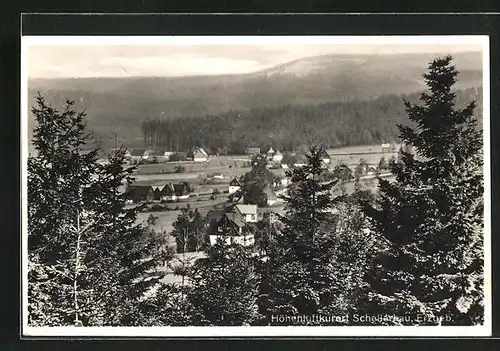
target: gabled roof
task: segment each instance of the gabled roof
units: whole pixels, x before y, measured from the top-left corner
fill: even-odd
[[[199,147],[198,149],[197,147],[194,151],[194,154],[201,154],[206,157],[208,157],[208,154],[203,148]]]
[[[239,182],[236,178],[233,178],[229,184],[231,186],[241,186]]]
[[[271,146],[267,153],[270,154],[272,153],[273,155],[275,152]]]
[[[307,164],[307,157],[304,155],[297,155],[294,164]]]
[[[182,183],[176,183],[178,184],[173,184],[173,189],[174,187],[175,194],[179,196],[184,194],[188,192],[188,190],[186,186],[186,184]]]
[[[237,226],[241,228],[245,226],[245,223],[242,218],[238,214],[232,213],[226,213],[225,215],[229,221],[233,223]]]
[[[257,205],[247,204],[237,204],[236,207],[240,213],[245,214],[257,214]]]
[[[322,150],[321,154],[320,152],[320,156],[323,160],[323,158],[330,158],[330,157],[326,150]]]
[[[283,155],[278,149],[274,155],[275,156],[282,156]]]

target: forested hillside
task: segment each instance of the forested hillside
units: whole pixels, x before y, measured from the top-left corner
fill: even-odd
[[[159,77],[95,78],[55,79],[29,79],[28,103],[31,108],[35,103],[35,97],[38,91],[55,107],[62,107],[66,99],[74,100],[77,106],[86,106],[88,127],[99,134],[107,146],[112,145],[115,132],[119,140],[127,144],[142,145],[143,140],[140,125],[145,118],[156,118],[173,119],[181,117],[199,118],[226,114],[230,111],[246,111],[245,115],[259,115],[253,109],[266,111],[264,117],[278,115],[284,110],[288,113],[295,113],[282,105],[312,105],[374,100],[392,94],[410,94],[424,90],[421,74],[435,55],[429,54],[401,54],[397,55],[331,55],[308,57],[279,65],[267,70],[245,74],[212,76]],[[481,86],[482,78],[481,53],[456,53],[456,64],[461,73],[455,89],[464,89]],[[301,109],[300,115],[307,115],[306,110],[313,109],[315,113],[325,109],[330,117],[339,112],[328,107],[311,107]],[[34,117],[30,115],[30,131]],[[347,140],[340,134],[338,139]],[[315,118],[324,118],[324,114]],[[276,109],[271,113],[269,109]]]
[[[304,145],[321,143],[328,147],[359,145],[396,141],[398,133],[397,124],[409,124],[402,100],[418,101],[419,93],[406,96],[391,95],[370,101],[335,103],[315,105],[285,105],[275,108],[257,108],[244,111],[231,111],[221,114],[171,119],[146,119],[142,125],[145,145],[182,150],[201,145],[214,152],[242,154],[246,147],[257,147],[266,148],[272,146],[281,150],[294,150]],[[457,91],[456,103],[461,107],[473,100],[477,101],[476,117],[482,124],[482,88]]]

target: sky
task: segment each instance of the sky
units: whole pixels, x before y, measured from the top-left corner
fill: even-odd
[[[471,42],[465,43],[456,42],[451,44],[440,42],[433,44],[418,42],[411,44],[412,40],[400,41],[396,43],[365,43],[351,44],[344,41],[339,43],[323,40],[280,40],[253,40],[216,40],[210,44],[210,37],[187,41],[173,40],[157,43],[148,40],[129,42],[122,40],[105,41],[77,40],[73,38],[69,41],[52,39],[47,41],[38,40],[30,41],[23,45],[23,56],[26,60],[28,78],[104,77],[151,76],[178,76],[201,75],[237,74],[254,72],[304,57],[331,54],[386,54],[409,53],[449,53],[469,51],[481,51],[481,46]]]

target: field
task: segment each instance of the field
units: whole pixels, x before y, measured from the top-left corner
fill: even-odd
[[[333,149],[328,149],[327,151],[330,156],[331,161],[329,162],[333,165],[341,162],[350,165],[359,164],[360,160],[363,159],[370,165],[374,166],[378,164],[381,158],[384,157],[388,161],[392,156],[397,154],[397,152],[383,152],[381,145],[368,145],[364,146],[358,146],[341,148]],[[396,150],[398,150],[400,146],[396,146]]]
[[[248,160],[247,156],[213,156],[209,162],[203,163],[181,163],[186,172],[180,173],[156,173],[169,167],[169,171],[180,163],[141,165],[138,173],[135,177],[138,184],[148,184],[156,182],[188,181],[192,189],[192,196],[188,199],[175,203],[167,204],[173,210],[165,211],[143,212],[138,215],[138,222],[145,222],[151,213],[158,218],[154,227],[156,231],[165,232],[168,236],[172,229],[172,224],[180,213],[180,210],[188,205],[204,214],[226,202],[228,185],[233,177],[239,177],[250,170],[242,165]],[[381,145],[372,145],[334,149],[329,149],[328,152],[331,156],[331,165],[335,165],[340,160],[349,165],[357,164],[362,157],[369,165],[376,165],[382,156],[389,160],[393,153],[382,153]],[[207,185],[203,181],[206,177],[214,174],[222,174],[223,179],[217,179]],[[362,181],[366,187],[375,190],[377,186],[376,179]],[[344,185],[347,192],[351,193],[354,189],[354,183],[350,182]],[[222,193],[215,199],[210,199],[213,189],[217,189]],[[283,207],[279,206],[266,209],[272,211],[281,212]],[[170,237],[170,244],[175,246],[175,241]],[[178,206],[177,211],[173,209]]]

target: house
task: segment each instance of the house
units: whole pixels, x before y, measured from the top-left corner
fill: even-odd
[[[272,159],[273,156],[275,152],[271,146],[267,153],[267,157],[270,159]]]
[[[305,155],[297,155],[294,164],[295,167],[302,167],[306,165],[307,163],[307,159]]]
[[[393,147],[391,144],[387,143],[383,143],[382,145],[381,143],[382,152],[392,152],[394,148]]]
[[[139,162],[139,161],[143,160],[144,155],[146,151],[146,149],[141,149],[135,148],[137,149],[131,149],[127,150],[125,154],[125,158],[129,160],[130,162],[135,163]]]
[[[155,160],[159,162],[164,162],[167,160],[164,155],[165,154],[164,150],[153,149],[149,149],[144,152],[143,160],[144,159],[150,161],[151,161]]]
[[[237,191],[241,189],[241,185],[239,181],[235,178],[233,178],[233,179],[229,184],[229,194],[233,194],[237,192]]]
[[[208,154],[204,149],[200,147],[201,148],[196,148],[193,153],[193,160],[196,162],[207,162],[208,160]]]
[[[278,198],[271,187],[268,184],[263,190],[264,192],[267,196],[267,204],[268,206],[272,206],[276,204],[278,202]]]
[[[153,196],[154,200],[175,201],[177,200],[177,195],[176,197],[174,186],[170,183],[158,183],[151,185],[151,187],[153,191]]]
[[[330,155],[325,151],[327,150],[322,150],[322,152],[320,154],[321,159],[323,163],[328,164],[330,163]]]
[[[215,233],[209,235],[210,243],[211,245],[215,245],[218,240],[225,239],[226,244],[237,244],[245,246],[249,246],[254,244],[254,235],[244,233],[243,229],[246,224],[243,220],[239,214],[233,213],[225,213],[217,223]]]
[[[169,159],[170,161],[170,156],[174,154],[176,152],[172,151],[164,151],[163,155],[164,159],[168,161]]]
[[[371,166],[370,165],[367,169],[366,174],[367,176],[371,176],[376,175],[377,171],[375,167]]]
[[[154,200],[154,193],[152,187],[149,185],[139,185],[133,184],[128,187],[126,191],[126,198],[133,201],[134,203],[145,202],[143,201],[149,202]]]
[[[190,158],[188,158],[188,153],[186,152],[173,152],[169,157],[169,161],[176,162],[182,161],[186,161]]]
[[[247,155],[253,155],[260,154],[260,148],[254,147],[248,147],[246,151]]]
[[[243,204],[243,200],[244,200],[243,196],[243,192],[240,189],[235,192],[231,194],[229,194],[228,198],[229,202],[235,203],[239,203]]]
[[[281,169],[274,169],[270,171],[273,175],[274,179],[274,186],[277,187],[284,187],[288,186],[291,182],[289,178],[287,176],[285,170]]]
[[[189,198],[189,192],[190,194],[189,185],[185,182],[181,183],[173,184],[173,186],[175,197],[176,195],[178,199],[185,199]]]
[[[281,162],[283,159],[283,155],[278,149],[272,156],[272,160],[275,162]]]
[[[239,204],[235,206],[235,208],[236,214],[240,215],[245,223],[253,223],[257,222],[257,205],[247,204]]]

